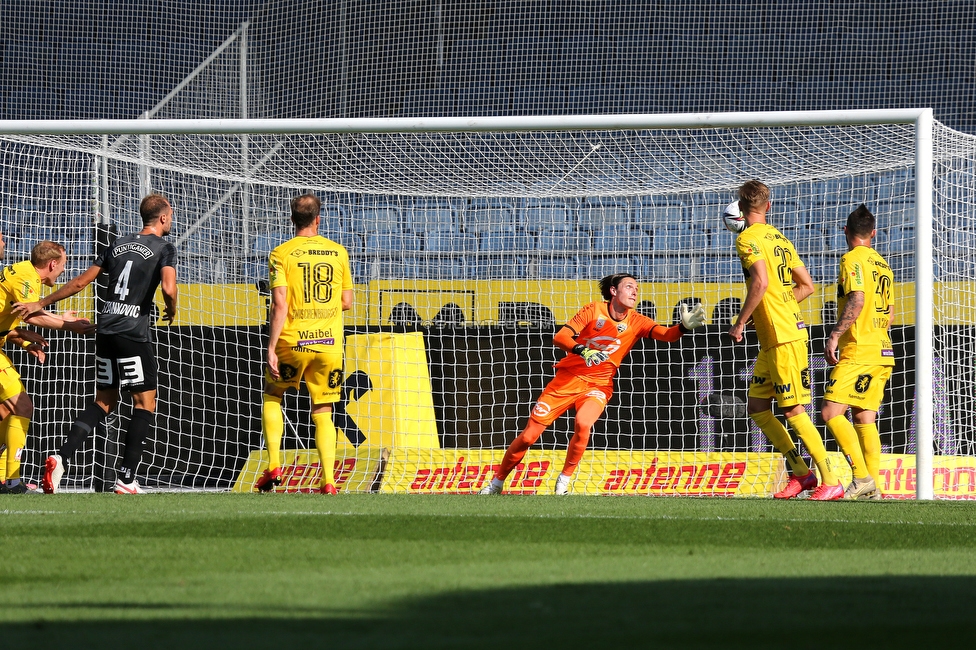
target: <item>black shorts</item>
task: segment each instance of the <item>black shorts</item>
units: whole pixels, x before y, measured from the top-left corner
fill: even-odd
[[[113,335],[96,335],[95,347],[96,369],[96,387],[100,389],[121,388],[131,392],[142,392],[156,389],[158,369],[152,342],[139,342]]]

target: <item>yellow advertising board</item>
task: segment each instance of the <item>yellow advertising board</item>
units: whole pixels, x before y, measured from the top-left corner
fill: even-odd
[[[357,449],[352,447],[338,450],[334,468],[335,485],[339,492],[367,492],[372,490],[382,467],[383,450],[377,447],[362,446]],[[321,466],[317,451],[314,449],[282,450],[282,484],[274,490],[281,493],[311,493],[318,492],[321,485]],[[256,491],[254,485],[267,466],[267,453],[261,449],[251,452],[245,465],[235,481],[232,492],[249,492]]]
[[[739,496],[764,496],[781,488],[786,480],[785,464],[781,455],[768,453],[737,454],[731,453],[592,451],[585,454],[570,486],[572,494],[629,495]],[[379,490],[391,493],[470,493],[479,491],[492,477],[502,456],[502,450],[444,450],[392,449]],[[510,475],[504,491],[511,494],[552,494],[556,477],[562,467],[565,455],[564,450],[540,450],[530,452]]]
[[[343,403],[343,410],[352,419],[345,427],[339,418],[335,422],[350,443],[392,448],[439,448],[439,443],[427,357],[422,332],[398,333],[383,332],[371,334],[357,334],[346,337],[345,356],[345,384],[348,401]],[[353,425],[358,429],[355,433],[348,431]]]

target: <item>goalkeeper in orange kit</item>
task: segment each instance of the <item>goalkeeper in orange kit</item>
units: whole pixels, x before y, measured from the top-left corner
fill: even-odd
[[[623,360],[639,339],[650,337],[659,341],[673,342],[704,323],[705,313],[701,304],[691,307],[683,303],[680,310],[681,322],[667,328],[634,310],[638,299],[639,285],[634,276],[620,272],[601,279],[598,285],[605,302],[594,302],[585,306],[556,333],[552,342],[568,354],[555,365],[556,374],[546,387],[532,409],[528,424],[508,448],[493,479],[481,490],[480,494],[500,494],[507,477],[522,459],[530,446],[536,442],[545,429],[570,408],[575,407],[574,433],[569,444],[563,468],[556,481],[555,494],[567,494],[570,480],[578,465],[587,446],[593,425],[601,415],[613,393],[613,379]]]

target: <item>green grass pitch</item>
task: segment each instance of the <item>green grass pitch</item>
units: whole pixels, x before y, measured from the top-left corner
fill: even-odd
[[[957,502],[778,502],[774,500],[618,497],[341,495],[337,496],[190,493],[125,497],[97,494],[3,496],[0,501],[1,583],[0,647],[259,648],[319,647],[358,648],[773,647],[967,647],[976,642],[976,504]]]

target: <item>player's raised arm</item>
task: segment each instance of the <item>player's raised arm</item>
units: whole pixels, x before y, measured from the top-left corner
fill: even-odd
[[[35,313],[43,310],[50,305],[79,293],[96,279],[102,270],[100,266],[92,265],[86,271],[67,282],[54,292],[40,298],[35,302],[16,302],[13,307],[13,312],[26,321]]]

